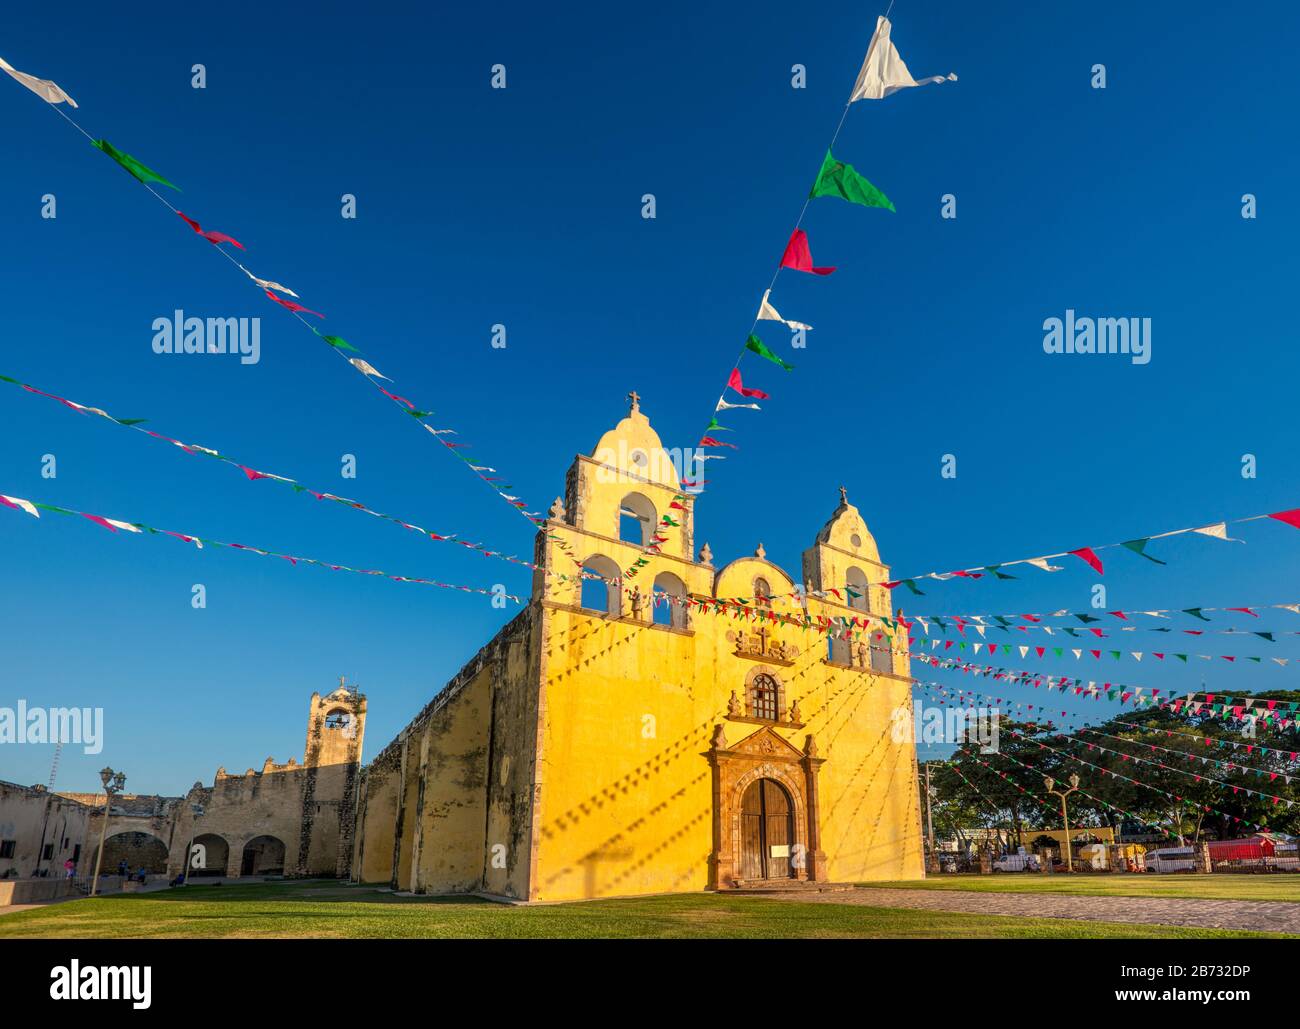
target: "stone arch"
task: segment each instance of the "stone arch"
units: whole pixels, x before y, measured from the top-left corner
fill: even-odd
[[[633,492],[623,497],[619,506],[619,540],[642,547],[649,544],[656,528],[658,516],[654,503],[641,493]]]
[[[260,835],[247,841],[242,850],[240,876],[284,875],[286,847],[283,841],[273,835]]]
[[[869,602],[868,579],[865,573],[856,566],[851,566],[845,572],[845,585],[859,596],[847,595],[846,599],[849,607],[858,610],[865,612],[869,610]]]
[[[742,847],[743,800],[748,790],[761,779],[768,779],[778,784],[785,790],[791,805],[793,839],[791,843],[794,878],[807,879],[807,861],[800,856],[807,853],[808,845],[807,831],[808,819],[808,807],[804,791],[798,781],[798,777],[787,774],[786,770],[774,763],[764,763],[752,767],[735,781],[727,807],[729,823],[726,830],[730,841],[732,868],[739,872]]]
[[[229,863],[230,846],[225,837],[215,833],[200,833],[193,837],[191,855],[197,855],[202,867],[190,867],[186,876],[193,878],[202,877],[221,877],[226,875]]]
[[[610,617],[620,617],[622,613],[622,592],[618,582],[621,578],[622,571],[612,559],[604,555],[598,554],[589,557],[583,562],[582,569],[584,573],[594,573],[605,580],[586,578],[580,579],[579,590],[579,598],[580,606],[590,611],[600,612]]]
[[[100,866],[101,875],[116,875],[123,859],[127,862],[129,874],[134,875],[142,866],[149,873],[165,874],[167,870],[168,846],[162,839],[153,833],[144,831],[128,829],[110,834],[104,841],[103,860]],[[97,844],[91,866],[93,870],[98,853]]]
[[[687,596],[686,586],[681,578],[670,572],[661,572],[654,578],[653,589],[655,594],[653,608],[653,623],[680,629],[686,629],[688,624],[687,610],[681,601]],[[661,599],[657,594],[665,594],[675,600]]]

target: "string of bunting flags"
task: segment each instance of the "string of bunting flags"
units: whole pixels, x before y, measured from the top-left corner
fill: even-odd
[[[1085,681],[1077,678],[1047,675],[913,653],[911,657],[931,666],[970,674],[1008,683],[1069,691],[1075,696],[1100,701],[1104,698],[1122,704],[1130,703],[1137,708],[1169,709],[1176,713],[1207,714],[1228,719],[1251,721],[1260,719],[1283,728],[1300,726],[1295,716],[1300,710],[1300,702],[1260,698],[1227,697],[1217,694],[1205,694],[1205,700],[1197,700],[1195,693],[1175,698],[1173,691],[1108,682]],[[1168,699],[1160,698],[1162,692],[1168,693]]]
[[[1273,801],[1274,805],[1294,806],[1294,802],[1287,798],[1209,777],[1125,752],[1112,749],[1084,740],[1077,740],[1090,750],[1117,756],[1123,761],[1151,766],[1193,779],[1199,783],[1206,783],[1228,789],[1234,793],[1244,793]],[[1008,726],[1002,726],[999,731],[1006,732],[1016,738],[1108,774],[1124,778],[1120,774],[1093,764],[1077,756],[1063,752]],[[1272,781],[1283,777],[1290,786],[1290,778],[1280,773],[1260,773]],[[1067,733],[1055,733],[1064,742],[1073,738]],[[928,685],[917,683],[924,690],[930,692]],[[942,700],[935,702],[945,706]]]
[[[1176,629],[1168,626],[1110,625],[1110,631],[1093,626],[1081,628],[1065,625],[1035,624],[1018,624],[999,616],[996,625],[985,621],[972,621],[964,616],[912,615],[912,619],[921,627],[927,637],[932,623],[946,636],[950,626],[963,636],[969,627],[983,639],[990,628],[1009,633],[1014,630],[1027,633],[1040,631],[1049,635],[1063,634],[1075,638],[1085,638],[1087,634],[1095,638],[1110,638],[1112,632],[1131,633],[1135,632],[1180,633],[1194,636],[1211,635],[1239,635],[1254,636],[1274,643],[1277,635],[1300,635],[1298,630],[1262,630],[1234,628],[1220,629]],[[1076,612],[1075,617],[1086,623],[1102,621],[1098,617]],[[1271,605],[1271,607],[1300,613],[1300,605]],[[1211,620],[1198,613],[1202,609],[1184,609],[1180,612],[1192,615],[1206,621]],[[1248,609],[1234,608],[1239,611]]]
[[[738,445],[718,439],[716,434],[731,429],[719,422],[718,415],[729,410],[762,410],[756,401],[767,401],[771,395],[760,388],[745,385],[741,367],[747,355],[754,355],[789,373],[795,366],[783,358],[757,335],[759,321],[778,322],[797,334],[812,331],[812,325],[783,317],[771,302],[771,295],[784,269],[825,277],[837,269],[815,265],[807,232],[802,227],[810,202],[819,197],[834,197],[852,204],[895,212],[895,206],[886,195],[849,164],[837,158],[833,152],[852,103],[861,100],[881,100],[904,89],[956,79],[954,74],[914,80],[890,37],[892,27],[886,16],[880,16],[852,91],[829,142],[819,170],[797,216],[795,224],[736,357],[728,370],[723,390],[697,445],[700,461],[726,459],[717,449],[739,450]],[[664,535],[675,523],[661,522],[655,537],[623,575],[630,580],[649,562],[645,554],[657,554],[671,537]],[[703,488],[703,479],[682,482],[690,488]]]
[[[385,578],[393,581],[418,584],[494,597],[500,596],[519,604],[524,603],[519,596],[489,589],[442,582],[425,578],[393,575],[376,569],[361,569],[317,559],[281,553],[237,543],[224,542],[191,534],[153,527],[141,522],[130,522],[8,495],[0,494],[0,506],[24,512],[40,520],[41,512],[82,517],[114,533],[122,531],[134,534],[167,535],[193,545],[201,551],[206,547],[233,549],[283,560],[293,565],[314,565],[330,570]]]
[[[1142,785],[1195,810],[1205,807],[1205,811],[1217,814],[1235,823],[1258,831],[1264,829],[1261,825],[1217,809],[1197,804],[1177,795],[1139,782],[1138,785]],[[1182,839],[1182,834],[1178,834],[1154,825],[1143,818],[1100,799],[1079,788],[1078,793],[1083,796],[1107,809],[1119,812],[1146,826],[1158,828],[1170,839]],[[1031,796],[1030,792],[980,758],[967,748],[957,748],[1021,792]],[[999,756],[1036,775],[1042,775],[1038,769],[1005,753],[999,752]],[[1107,773],[1117,778],[1126,778],[1115,773]]]
[[[357,500],[314,489],[286,476],[256,469],[239,459],[202,445],[182,441],[144,427],[148,419],[115,417],[102,408],[81,404],[0,373],[0,381],[14,385],[30,394],[47,398],[81,414],[98,416],[114,424],[134,430],[142,435],[176,447],[188,454],[212,458],[238,469],[248,481],[266,481],[286,485],[298,494],[309,494],[319,500],[329,501],[395,524],[435,541],[453,544],[536,571],[542,570],[532,562],[488,548],[485,544],[460,539],[458,533],[440,533],[429,530],[398,517],[375,510]]]
[[[361,355],[361,351],[342,337],[322,332],[302,316],[308,315],[324,321],[324,314],[285,297],[299,298],[297,293],[276,281],[259,278],[222,247],[227,244],[245,252],[245,245],[226,233],[204,228],[200,222],[180,211],[153,187],[157,185],[181,192],[180,188],[138,159],[114,146],[105,139],[97,139],[57,105],[66,102],[75,107],[68,95],[54,83],[16,70],[0,59],[0,68],[49,104],[51,108],[89,140],[93,146],[109,157],[151,194],[253,282],[268,299],[286,310],[381,393],[413,419],[478,478],[534,526],[544,522],[541,511],[527,511],[525,501],[509,492],[515,489],[492,467],[469,457],[461,451],[470,449],[470,445],[445,438],[457,434],[453,428],[435,428],[426,421],[434,412],[418,408],[413,401],[384,387],[379,380],[393,382]]]
[[[1021,785],[965,747],[958,747],[958,751],[970,757],[985,769],[1005,782],[1021,794],[1037,802],[1055,817],[1059,817],[1059,808],[1055,802],[1048,800],[1046,795],[1039,795]],[[1124,816],[1132,822],[1149,829],[1153,829],[1168,839],[1181,841],[1181,836],[1162,823],[1153,823],[1143,816],[1112,804],[1094,796],[1083,789],[1079,787],[1076,792],[1096,804]],[[1039,771],[1005,754],[1000,754],[1022,767],[1041,776]],[[974,787],[959,770],[953,761],[945,764],[968,784]]]
[[[1019,652],[1023,660],[1032,653],[1039,658],[1045,658],[1049,649],[1056,658],[1062,658],[1067,651],[1080,661],[1085,652],[1102,661],[1104,653],[1119,661],[1126,655],[1139,662],[1148,654],[1160,660],[1174,658],[1186,663],[1192,658],[1209,661],[1220,659],[1230,662],[1249,661],[1260,664],[1267,660],[1282,668],[1295,659],[1271,657],[1267,658],[1253,655],[1218,655],[1164,652],[1128,651],[1113,649],[1071,648],[972,642],[949,639],[929,639],[930,649],[935,650],[942,644],[945,651],[957,646],[959,650],[964,650],[969,646],[973,654],[978,654],[982,646],[989,653],[996,653],[1000,647],[1003,653],[1010,654],[1013,648]]]
[[[1277,521],[1300,529],[1300,507],[1272,512],[1257,514],[1198,527],[1189,527],[1158,533],[1121,543],[1100,544],[1029,558],[1025,558],[945,572],[936,571],[888,580],[859,583],[856,588],[848,586],[820,591],[805,591],[801,584],[791,593],[773,596],[770,600],[801,600],[805,593],[823,598],[827,593],[843,604],[846,596],[853,600],[863,596],[862,589],[871,586],[879,586],[892,591],[902,584],[915,595],[925,595],[916,584],[923,580],[947,581],[957,579],[976,581],[991,575],[995,581],[1017,579],[1001,570],[1018,565],[1029,565],[1049,573],[1064,571],[1064,566],[1052,565],[1051,561],[1071,556],[1077,557],[1099,574],[1104,574],[1104,566],[1097,552],[1115,548],[1122,548],[1160,564],[1167,564],[1143,552],[1146,543],[1152,540],[1188,534],[1194,534],[1216,539],[1244,542],[1227,536],[1225,526],[1265,520]],[[1243,608],[1188,608],[1183,613],[1203,612],[1209,610],[1248,611]],[[1109,612],[1119,618],[1132,614],[1149,614],[1157,617],[1168,612]],[[1017,615],[1032,622],[1040,620],[1043,615]],[[1070,611],[1054,612],[1050,617],[1065,617]],[[1009,616],[986,615],[979,618],[1002,619]],[[973,622],[976,616],[969,616]]]
[[[1111,739],[1120,742],[1181,757],[1190,763],[1213,767],[1228,772],[1239,772],[1274,781],[1280,778],[1289,786],[1299,776],[1257,768],[1237,762],[1193,754],[1185,751],[1118,736],[1095,729],[1088,721],[1080,725],[1073,721],[1064,722],[1072,716],[1063,711],[1061,717],[1071,734],[1085,733]],[[936,682],[918,682],[917,686],[967,705],[977,703],[982,699],[999,707],[1012,706],[1019,711],[1029,712],[1023,719],[1037,727],[1040,723],[1035,710],[1049,718],[1045,728],[1052,729],[1057,727],[1056,719],[1045,708],[983,693],[956,688],[951,690]],[[1240,743],[1197,736],[1192,738],[1197,742],[1218,743],[1227,746],[1247,748],[1250,753],[1257,751],[1273,753],[1294,764],[1300,759],[1300,752],[1266,747],[1251,743]],[[1145,732],[1161,732],[1170,737],[1183,734],[1161,728],[1113,720]]]

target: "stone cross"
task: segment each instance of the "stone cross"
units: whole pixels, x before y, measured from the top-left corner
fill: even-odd
[[[639,412],[639,402],[640,398],[638,393],[634,390],[627,395],[631,405],[630,412]]]

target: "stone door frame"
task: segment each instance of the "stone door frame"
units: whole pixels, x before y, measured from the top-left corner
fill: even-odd
[[[760,778],[772,779],[787,791],[792,805],[793,839],[790,845],[803,847],[803,868],[796,868],[792,878],[772,881],[826,881],[826,856],[820,845],[820,817],[817,778],[823,759],[818,756],[812,735],[806,736],[805,749],[801,752],[769,727],[763,727],[732,747],[727,744],[723,725],[715,727],[711,749],[706,754],[712,769],[713,805],[713,850],[710,857],[709,889],[733,889],[738,880],[741,863],[742,808],[745,791]]]

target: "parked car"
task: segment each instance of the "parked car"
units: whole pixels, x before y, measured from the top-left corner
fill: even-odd
[[[1022,847],[1019,853],[1002,856],[994,860],[993,867],[994,871],[1007,872],[1039,871],[1040,866],[1038,855],[1026,853]]]
[[[1147,851],[1145,855],[1145,863],[1146,871],[1156,873],[1190,872],[1194,870],[1193,847],[1176,847]]]

